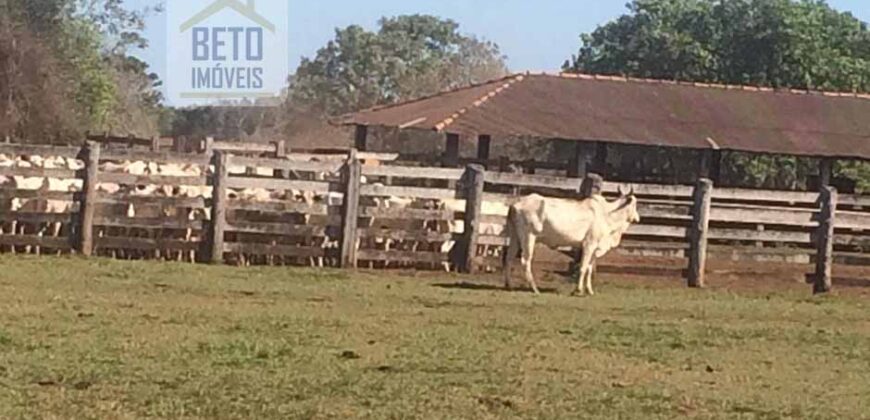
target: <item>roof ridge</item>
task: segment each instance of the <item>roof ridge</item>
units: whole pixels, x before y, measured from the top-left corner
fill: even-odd
[[[453,123],[471,108],[477,108],[515,84],[524,81],[526,76],[523,74],[515,74],[503,79],[505,83],[481,97],[468,106],[465,107],[458,110],[449,117],[439,122],[434,125],[435,130],[439,132],[443,131],[446,127]]]
[[[457,87],[412,99],[389,104],[378,105],[342,115],[336,119],[339,120],[343,120],[350,116],[357,114],[379,111],[383,110],[411,104],[446,95],[461,91],[506,81],[517,77],[519,75],[514,73],[505,76],[478,83],[474,83]]]
[[[666,84],[693,87],[726,90],[736,90],[756,92],[781,93],[797,95],[815,95],[831,97],[841,97],[863,99],[870,100],[870,93],[849,92],[806,89],[782,88],[765,87],[761,86],[729,84],[685,81],[678,80],[643,78],[624,76],[607,75],[583,73],[576,73],[562,72],[555,74],[542,72],[540,73],[529,73],[529,75],[573,79],[621,82],[629,82],[651,84]]]

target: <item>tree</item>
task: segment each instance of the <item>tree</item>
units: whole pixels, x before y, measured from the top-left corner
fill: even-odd
[[[382,104],[386,104],[436,93],[443,90],[500,77],[507,73],[504,57],[496,44],[459,33],[459,26],[456,22],[425,15],[415,15],[380,19],[380,29],[373,33],[355,25],[336,30],[335,38],[319,51],[314,59],[304,58],[296,73],[289,98],[294,108],[301,107],[328,115],[334,115]]]
[[[870,33],[866,24],[850,14],[834,10],[824,0],[635,0],[627,6],[630,13],[581,36],[582,44],[578,53],[565,63],[564,70],[568,71],[705,82],[860,92],[870,92]],[[724,172],[734,175],[733,182],[758,186],[795,187],[815,170],[812,162],[791,157],[750,155],[735,153],[726,158]],[[870,173],[850,163],[842,166],[841,173],[858,174]],[[870,177],[862,183],[870,187]]]
[[[130,11],[124,8],[121,0],[5,0],[0,6],[0,89],[4,99],[0,104],[2,135],[10,135],[19,139],[39,142],[80,140],[86,130],[98,131],[122,128],[125,134],[156,135],[159,97],[154,89],[157,85],[156,76],[147,73],[147,66],[127,56],[127,48],[147,45],[141,35],[144,25],[144,11]]]

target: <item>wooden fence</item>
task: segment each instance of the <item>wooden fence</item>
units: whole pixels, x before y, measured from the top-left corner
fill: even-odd
[[[76,253],[121,258],[154,259],[243,264],[297,264],[345,267],[410,267],[472,271],[500,265],[507,209],[517,196],[536,191],[550,196],[577,197],[581,179],[489,171],[476,164],[463,169],[372,165],[363,164],[385,156],[346,155],[279,154],[265,148],[237,150],[212,141],[211,147],[197,153],[179,153],[130,148],[104,147],[92,142],[85,148],[0,145],[0,177],[5,181],[0,189],[0,250],[5,252]],[[734,260],[816,262],[820,280],[816,290],[827,290],[831,263],[868,264],[870,257],[870,197],[842,195],[827,189],[819,193],[724,189],[702,180],[697,186],[603,184],[605,195],[614,195],[620,186],[636,190],[642,223],[631,227],[619,252],[645,256],[686,257],[690,284],[702,286],[706,257]],[[139,175],[117,171],[119,166],[133,161],[151,168]],[[52,167],[37,165],[47,158],[57,163]],[[60,181],[66,189],[51,188],[49,182]]]

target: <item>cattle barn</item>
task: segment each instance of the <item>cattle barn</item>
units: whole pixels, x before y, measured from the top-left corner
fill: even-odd
[[[726,153],[736,153],[792,156],[810,161],[819,168],[817,184],[828,185],[831,181],[832,168],[836,160],[870,159],[870,95],[656,80],[581,74],[520,74],[399,104],[379,107],[341,117],[336,123],[356,127],[355,144],[358,149],[372,151],[370,128],[399,130],[407,138],[433,138],[433,133],[442,136],[438,146],[440,164],[453,167],[471,161],[492,165],[497,163],[493,157],[510,138],[520,138],[557,145],[549,158],[527,163],[533,173],[535,163],[553,167],[572,177],[582,177],[592,172],[623,181],[643,181],[630,171],[622,174],[608,173],[608,154],[633,148],[693,158],[680,160],[679,164],[690,166],[675,170],[692,178],[707,177],[719,183],[721,158]],[[461,156],[460,144],[476,143],[475,156]],[[533,158],[506,151],[501,160],[521,161]],[[676,178],[674,183],[694,181]]]

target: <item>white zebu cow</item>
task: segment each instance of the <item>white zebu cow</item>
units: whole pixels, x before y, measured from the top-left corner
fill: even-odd
[[[147,184],[131,185],[120,185],[113,183],[100,183],[97,188],[98,192],[109,195],[126,194],[132,197],[153,198],[210,198],[212,188],[203,186],[174,186]],[[106,162],[101,165],[101,172],[106,173],[127,174],[145,177],[151,175],[169,177],[193,177],[202,175],[204,169],[198,165],[136,161],[123,161],[118,163]],[[122,213],[128,218],[174,218],[184,221],[197,221],[208,220],[210,215],[207,209],[180,209],[173,207],[146,205],[139,206],[129,202]],[[169,229],[143,229],[115,227],[101,229],[96,233],[100,236],[111,234],[115,236],[134,237],[146,239],[172,239],[193,242],[197,241],[192,228],[187,228],[182,235]],[[185,257],[184,252],[169,250],[153,250],[153,257],[167,259],[173,254],[175,260],[182,261]],[[131,258],[136,252],[130,253],[126,250],[112,250],[112,256],[118,258],[118,251]],[[195,251],[190,250],[186,256],[190,262],[195,262]]]
[[[64,214],[72,212],[73,202],[69,200],[50,199],[38,197],[43,193],[61,192],[66,193],[81,191],[83,181],[72,179],[63,179],[39,176],[16,176],[8,177],[4,176],[0,177],[0,185],[19,191],[30,191],[38,193],[32,198],[24,198],[14,197],[5,203],[7,211],[28,214]],[[63,169],[78,170],[82,168],[83,164],[75,159],[56,156],[20,156],[12,157],[0,153],[0,167],[13,168]],[[36,224],[25,224],[13,219],[9,221],[8,226],[0,226],[0,233],[8,233],[14,235],[24,235],[31,234],[37,236],[49,235],[55,237],[59,236],[63,223],[59,221]],[[37,254],[41,252],[40,247],[25,246],[24,251],[29,252],[34,249]],[[16,251],[15,246],[9,246],[12,252]]]
[[[601,194],[582,201],[564,199],[546,198],[539,195],[528,196],[511,206],[508,218],[508,234],[510,238],[510,244],[504,256],[504,279],[506,288],[510,289],[511,266],[514,259],[521,254],[525,275],[535,294],[540,294],[532,272],[532,264],[534,256],[535,246],[539,242],[552,248],[565,247],[580,247],[583,255],[580,264],[580,273],[576,293],[593,295],[592,282],[593,267],[596,259],[600,258],[619,245],[621,239],[632,223],[637,223],[641,220],[637,210],[637,201],[633,191],[609,203]]]

